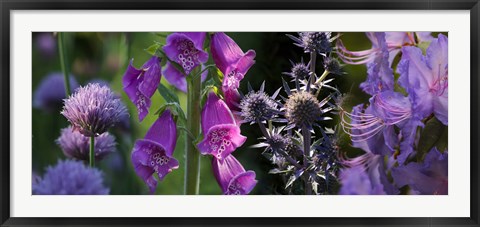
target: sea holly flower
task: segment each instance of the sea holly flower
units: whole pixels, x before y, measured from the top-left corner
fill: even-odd
[[[217,159],[222,160],[233,152],[238,147],[242,145],[246,140],[246,138],[240,134],[240,128],[236,123],[230,110],[224,101],[218,98],[214,92],[210,92],[205,105],[202,110],[201,121],[202,131],[205,138],[197,145],[202,155],[211,154]]]
[[[167,81],[181,91],[185,93],[187,93],[187,83],[186,76],[171,64],[167,62],[166,66],[162,73]],[[208,70],[205,70],[201,75],[201,81],[204,82],[208,75]],[[203,71],[204,65],[202,63],[201,67]]]
[[[176,145],[177,136],[176,125],[170,112],[170,110],[166,110],[154,123],[148,131],[143,139],[137,140],[134,146],[133,151],[131,156],[133,165],[135,169],[136,174],[143,179],[148,186],[151,193],[153,194],[157,186],[157,181],[152,174],[157,173],[159,179],[163,180],[167,174],[173,170],[178,168],[179,162],[172,156]]]
[[[435,146],[426,156],[423,163],[412,162],[404,166],[396,167],[392,169],[392,176],[397,186],[400,187],[407,185],[417,193],[429,195],[448,195],[448,152],[440,153]]]
[[[64,106],[61,114],[65,116],[70,123],[72,124],[73,128],[88,137],[94,136],[98,136],[106,131],[120,121],[123,116],[128,114],[126,108],[121,101],[119,97],[106,86],[100,86],[99,84],[93,83],[77,89],[75,93],[67,99],[64,100]]]
[[[58,72],[54,72],[47,75],[40,83],[34,93],[33,98],[33,107],[39,109],[43,110],[47,112],[57,111],[62,107],[63,101],[66,98],[64,78],[63,74]],[[77,89],[80,86],[72,75],[69,76],[70,84],[70,88],[73,90]]]
[[[335,40],[338,37],[331,37],[331,32],[299,32],[299,37],[292,36],[287,34],[288,37],[295,41],[294,45],[298,46],[304,49],[304,52],[307,53],[315,52],[319,54],[324,56],[328,53],[332,51],[331,42]]]
[[[219,32],[213,34],[211,38],[211,50],[213,59],[216,65],[224,75],[222,83],[222,90],[225,96],[225,101],[230,109],[233,111],[240,111],[238,106],[241,97],[238,91],[240,84],[240,82],[253,64],[255,63],[254,59],[256,55],[255,50],[248,50],[245,54],[242,50],[236,43],[236,42],[224,33]]]
[[[55,141],[60,147],[65,155],[70,158],[74,158],[80,160],[89,160],[90,139],[79,132],[73,129],[70,125],[69,127],[62,129],[60,137]],[[116,145],[115,138],[107,132],[95,137],[95,160],[101,160],[111,153],[116,151]]]
[[[326,100],[319,102],[316,97],[312,94],[308,92],[304,91],[300,91],[291,93],[285,103],[283,108],[285,112],[285,116],[289,123],[299,128],[305,127],[311,129],[312,125],[317,121],[322,119],[321,115],[327,111],[322,110],[322,106],[326,104],[328,100]]]
[[[47,168],[46,172],[42,178],[36,180],[32,187],[32,193],[35,195],[106,195],[109,193],[109,189],[103,185],[103,174],[97,169],[88,167],[80,161],[68,160],[60,161],[54,166],[51,166]]]
[[[166,40],[166,44],[163,48],[163,50],[169,59],[179,64],[183,69],[186,75],[189,75],[192,70],[199,65],[206,62],[208,59],[208,53],[203,50],[203,46],[206,36],[206,32],[176,32],[169,35]]]
[[[150,99],[155,92],[160,82],[161,78],[161,70],[160,59],[156,56],[152,56],[139,70],[133,66],[133,58],[130,62],[129,66],[128,66],[123,78],[123,88],[125,92],[129,98],[135,105],[137,109],[138,113],[139,121],[141,121],[145,118],[148,113],[151,103]]]
[[[444,125],[448,125],[448,38],[440,33],[437,39],[434,39],[426,50],[426,56],[423,55],[421,49],[416,47],[402,47],[402,57],[397,69],[401,76],[398,81],[400,85],[406,89],[409,94],[413,105],[416,110],[415,113],[418,118],[422,119],[433,113]]]
[[[213,171],[214,175],[224,194],[229,195],[244,195],[248,194],[252,191],[255,186],[257,182],[255,179],[255,172],[251,171],[245,171],[244,167],[240,163],[233,155],[228,155],[222,160],[217,159],[213,157],[212,163]]]
[[[430,36],[430,32],[416,32],[418,33],[408,32],[385,32],[385,44],[379,42],[376,36],[381,32],[369,32],[365,33],[372,43],[372,48],[368,50],[356,51],[351,51],[346,48],[341,40],[336,43],[339,57],[346,63],[355,65],[364,64],[370,62],[374,59],[376,54],[383,52],[386,46],[388,53],[388,59],[390,66],[393,62],[393,60],[403,46],[414,46],[423,41],[430,41],[434,38]],[[419,42],[415,41],[415,33],[417,38]]]
[[[251,124],[263,122],[274,119],[276,117],[281,113],[279,110],[279,106],[275,99],[276,95],[271,97],[264,92],[263,85],[261,90],[256,92],[251,90],[247,95],[245,95],[242,99],[239,106],[240,108],[240,115],[242,119],[242,122],[250,122]]]
[[[293,65],[290,72],[283,72],[282,74],[290,76],[293,80],[294,82],[297,78],[299,80],[303,80],[308,79],[311,73],[310,68],[310,63],[306,64],[304,62],[302,58],[301,61],[299,63],[295,63],[292,61],[289,62]]]

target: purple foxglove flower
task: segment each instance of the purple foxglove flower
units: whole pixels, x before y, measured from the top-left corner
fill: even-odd
[[[213,158],[212,163],[213,172],[216,179],[222,189],[223,193],[227,195],[245,195],[250,193],[255,186],[257,182],[255,179],[256,174],[252,171],[246,171],[236,158],[232,155],[229,155],[222,160]]]
[[[73,128],[88,137],[93,136],[98,136],[106,131],[120,121],[121,118],[128,114],[126,108],[121,101],[119,97],[106,86],[101,86],[95,83],[78,88],[74,94],[67,99],[64,100],[64,107],[61,113],[72,124]]]
[[[139,121],[142,121],[148,113],[151,102],[150,98],[152,97],[156,90],[160,82],[161,78],[161,70],[160,59],[156,56],[152,56],[140,69],[136,69],[133,65],[133,58],[131,61],[124,75],[123,80],[123,88],[130,100],[134,103],[137,108],[139,119]]]
[[[341,161],[345,168],[340,173],[340,179],[342,186],[339,193],[349,195],[362,195],[369,194],[373,195],[394,194],[398,194],[399,190],[393,186],[389,181],[386,174],[388,167],[386,168],[384,164],[384,156],[380,155],[376,155],[367,152],[365,154],[355,158]]]
[[[137,175],[143,179],[148,186],[151,193],[154,194],[157,184],[157,180],[152,176],[156,172],[160,180],[163,180],[167,174],[173,170],[178,168],[179,162],[172,156],[176,145],[177,136],[176,125],[169,110],[166,110],[153,124],[146,134],[144,139],[137,140],[134,146],[131,158]]]
[[[55,141],[60,147],[65,155],[70,158],[74,158],[80,160],[89,160],[90,139],[79,132],[74,130],[70,125],[69,127],[62,129],[60,137]],[[95,160],[101,160],[111,153],[116,151],[116,145],[115,138],[107,132],[95,137]]]
[[[170,60],[175,62],[182,66],[186,75],[189,75],[192,70],[199,65],[206,62],[208,59],[208,53],[203,50],[203,46],[206,36],[206,32],[176,32],[169,35],[166,40],[166,44],[162,49]]]
[[[181,91],[185,93],[187,93],[187,85],[186,76],[168,62],[167,62],[166,66],[162,73],[167,81]],[[202,82],[207,78],[208,74],[208,70],[207,70],[203,72],[201,76],[201,80]],[[203,64],[201,66],[203,71],[204,66]]]
[[[40,83],[34,93],[33,100],[33,107],[48,112],[58,111],[58,109],[61,109],[63,102],[66,96],[65,91],[64,77],[62,73],[56,72],[47,75]],[[80,86],[72,75],[69,76],[70,82],[70,88],[73,90],[77,89]]]
[[[222,160],[233,152],[238,147],[242,145],[246,140],[246,138],[240,134],[240,128],[236,123],[230,110],[224,101],[220,100],[214,92],[210,92],[205,105],[202,110],[201,123],[204,139],[197,145],[202,155],[205,155],[209,154],[220,160]]]
[[[414,47],[402,47],[402,57],[397,69],[400,74],[399,84],[406,89],[409,94],[417,118],[422,119],[433,113],[444,125],[448,125],[448,38],[441,34],[437,38],[432,41],[426,52],[426,56],[423,55],[421,49]]]
[[[378,32],[371,35],[374,37],[379,49],[381,50],[377,50],[374,56],[371,61],[367,63],[367,80],[359,85],[361,89],[368,94],[373,95],[377,94],[379,92],[389,90],[393,90],[394,86],[394,78],[393,71],[390,67],[389,60],[389,54],[387,44],[386,45],[385,33]]]
[[[418,163],[412,162],[404,166],[400,166],[392,169],[392,176],[397,186],[401,187],[408,185],[412,189],[420,194],[431,195],[448,195],[448,152],[446,151],[442,154],[434,147],[426,156],[423,163]]]
[[[233,111],[240,111],[238,106],[241,98],[238,89],[240,85],[240,82],[253,64],[255,63],[254,59],[256,55],[255,50],[248,50],[245,54],[241,49],[235,42],[235,41],[224,33],[219,32],[212,35],[211,42],[211,50],[213,59],[216,65],[224,75],[222,86],[222,90],[225,96],[225,101],[228,107]]]
[[[109,193],[109,189],[103,185],[103,174],[97,169],[88,167],[80,161],[68,160],[60,161],[54,166],[48,167],[42,179],[38,180],[32,187],[32,194],[37,195],[105,195]]]

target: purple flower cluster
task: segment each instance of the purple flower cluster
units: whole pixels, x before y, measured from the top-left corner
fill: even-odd
[[[65,92],[65,82],[63,74],[59,72],[55,72],[47,75],[40,83],[36,89],[34,93],[33,100],[33,107],[39,109],[49,112],[56,111],[62,107],[63,101],[66,97]],[[70,81],[70,86],[72,90],[78,89],[79,85],[75,79],[71,74],[69,77]]]
[[[362,104],[355,106],[351,113],[341,110],[341,123],[345,132],[350,135],[353,147],[362,148],[366,153],[360,157],[344,160],[344,164],[350,168],[342,172],[342,193],[351,194],[363,193],[372,194],[395,194],[399,192],[387,178],[387,172],[392,171],[393,183],[400,187],[407,185],[422,194],[445,194],[446,190],[438,189],[434,190],[418,189],[419,181],[427,182],[416,172],[422,164],[411,161],[417,154],[418,139],[420,135],[417,131],[418,127],[424,127],[424,123],[433,116],[448,127],[448,38],[440,33],[437,39],[426,33],[392,33],[372,32],[366,34],[372,43],[372,49],[363,51],[348,51],[339,39],[337,43],[340,58],[347,64],[367,64],[367,79],[359,86],[363,91],[371,96],[369,103],[366,107]],[[440,167],[432,169],[433,173],[427,176],[446,184],[448,180]],[[366,188],[355,188],[357,184],[353,182],[367,175],[372,187]],[[401,58],[396,70],[401,76],[395,81],[392,68],[393,60],[401,51]],[[435,161],[430,157],[436,152],[442,155],[442,160],[448,158],[434,148],[422,162],[426,165]],[[417,44],[425,41],[430,42],[425,56]],[[405,92],[394,88],[397,83]],[[383,165],[384,158],[388,160],[387,165]],[[408,180],[404,179],[407,174],[411,175]],[[352,173],[356,171],[361,171],[366,173]]]
[[[109,193],[109,189],[104,186],[102,174],[99,170],[85,166],[81,161],[66,160],[64,161],[60,161],[54,166],[48,167],[43,177],[34,181],[32,187],[32,191],[34,195],[105,195]]]
[[[69,158],[74,158],[80,160],[89,161],[89,155],[90,139],[79,132],[73,129],[70,125],[69,127],[62,129],[60,137],[56,141],[60,147],[65,155]],[[101,160],[111,153],[116,151],[116,145],[115,138],[107,132],[95,137],[94,147],[95,151],[95,160]]]
[[[63,110],[61,114],[66,117],[68,121],[72,124],[73,128],[88,137],[94,136],[98,136],[106,131],[120,121],[124,116],[128,114],[126,108],[121,101],[119,97],[115,94],[106,86],[100,86],[99,84],[93,83],[77,89],[75,93],[66,100],[65,98]]]

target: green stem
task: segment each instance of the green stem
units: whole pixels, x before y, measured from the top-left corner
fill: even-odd
[[[185,136],[186,141],[185,154],[185,194],[190,195],[196,195],[199,193],[200,173],[200,153],[197,149],[195,144],[189,136]],[[201,77],[193,77],[192,74],[187,77],[188,100],[187,98],[187,130],[195,136],[198,136],[200,132],[200,115],[201,111],[200,107],[201,89]]]
[[[95,138],[96,137],[92,136],[90,138],[90,146],[89,161],[90,167],[95,167],[95,152],[94,148]]]
[[[59,49],[60,63],[61,67],[64,77],[65,88],[66,96],[67,97],[71,94],[70,83],[68,71],[68,67],[66,59],[66,52],[64,40],[64,33],[60,32],[59,31],[57,35],[58,37],[58,45]]]

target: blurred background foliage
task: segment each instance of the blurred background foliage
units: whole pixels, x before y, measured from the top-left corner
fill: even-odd
[[[130,130],[111,129],[117,140],[117,153],[98,163],[98,167],[105,173],[105,184],[110,187],[111,194],[148,194],[148,189],[142,180],[136,176],[130,160],[131,151],[135,140],[143,137],[156,118],[153,114],[165,101],[157,92],[153,97],[149,115],[139,124],[137,111],[122,89],[122,77],[131,58],[135,67],[140,67],[151,56],[144,50],[155,42],[165,43],[166,33],[66,33],[67,58],[71,73],[81,85],[87,84],[90,80],[99,79],[107,81],[112,89],[119,94],[128,108],[130,115]],[[250,48],[256,51],[256,63],[246,75],[241,84],[241,91],[246,94],[248,81],[255,90],[266,80],[266,92],[272,94],[282,85],[281,76],[288,80],[282,73],[290,71],[291,65],[290,60],[297,62],[303,58],[306,63],[310,58],[283,33],[265,32],[226,33],[233,38],[245,52]],[[66,158],[55,142],[60,134],[60,129],[68,126],[68,122],[60,113],[60,109],[53,112],[46,112],[33,108],[33,152],[33,173],[42,176],[47,166],[56,164],[57,160]],[[267,159],[262,156],[261,149],[250,148],[261,135],[257,127],[245,124],[241,126],[242,134],[248,137],[247,142],[233,153],[247,170],[254,170],[257,175],[258,184],[251,194],[277,194],[282,192],[283,182],[279,175],[267,174],[273,167]],[[33,91],[38,85],[50,72],[61,72],[60,62],[54,33],[33,33],[33,72]],[[348,110],[355,105],[368,102],[369,96],[362,92],[358,86],[366,77],[366,67],[362,65],[357,66],[345,65],[343,69],[346,75],[335,76],[334,83],[342,93],[349,94],[345,97],[343,107]],[[158,185],[156,194],[183,194],[184,158],[184,140],[182,131],[180,131],[174,156],[180,163],[179,169],[173,171]],[[201,171],[200,194],[221,194],[221,190],[213,176],[211,168],[211,157],[201,156]],[[372,45],[363,33],[341,33],[341,38],[349,50],[358,50],[369,49]],[[342,151],[346,151],[351,156],[359,155],[362,151],[351,147],[346,136],[340,133],[339,144]],[[160,81],[167,87],[175,90],[180,99],[182,108],[186,109],[186,95],[168,84],[164,78]],[[332,129],[338,122],[338,116],[333,116],[334,120],[329,123]],[[317,74],[323,72],[320,61],[317,65]]]

